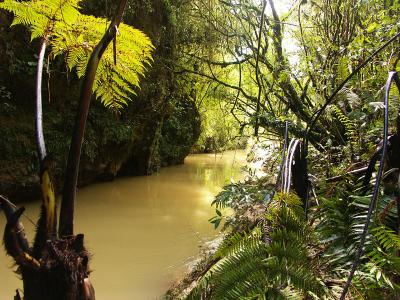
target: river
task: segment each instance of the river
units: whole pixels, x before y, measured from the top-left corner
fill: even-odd
[[[187,263],[195,258],[199,250],[199,246],[211,239],[217,234],[208,220],[214,213],[214,209],[210,207],[213,198],[226,183],[241,176],[241,167],[245,161],[244,151],[230,151],[223,154],[198,154],[187,157],[184,165],[163,168],[160,172],[151,176],[124,178],[107,183],[96,184],[80,189],[77,196],[75,232],[85,234],[86,246],[93,254],[90,264],[93,271],[91,277],[98,300],[125,300],[160,299],[166,289],[184,273]],[[0,299],[12,300],[17,287],[21,288],[21,282],[13,271],[13,264],[11,258],[5,256],[5,251],[0,249]],[[35,221],[39,211],[39,203],[26,203],[26,215]],[[27,218],[22,218],[28,237],[33,238],[34,227]],[[1,236],[6,223],[2,214],[0,220]]]

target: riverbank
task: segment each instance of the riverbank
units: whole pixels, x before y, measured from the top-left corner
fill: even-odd
[[[265,212],[265,201],[266,195],[271,195],[275,187],[267,177],[259,178],[255,177],[249,177],[244,181],[227,184],[218,195],[214,198],[214,208],[216,205],[219,209],[229,207],[231,213],[226,215],[222,214],[224,220],[221,224],[220,228],[221,232],[215,239],[202,245],[199,255],[191,264],[186,274],[179,280],[173,283],[165,296],[167,300],[184,299],[197,287],[201,286],[205,276],[221,259],[220,255],[221,247],[234,236],[244,234],[251,231],[261,222]]]

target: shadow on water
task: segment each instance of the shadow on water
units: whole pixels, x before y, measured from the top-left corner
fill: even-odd
[[[239,179],[244,162],[244,151],[230,151],[222,155],[206,154],[192,155],[187,158],[184,165],[165,168],[158,173],[151,176],[119,179],[113,182],[97,184],[81,189],[78,193],[76,216],[76,231],[85,233],[87,247],[94,253],[91,263],[92,271],[92,281],[96,290],[97,299],[158,299],[173,281],[180,277],[185,269],[185,264],[198,253],[198,247],[206,241],[212,239],[217,233],[208,220],[215,212],[210,206],[214,195],[232,178]],[[0,299],[12,299],[16,288],[22,285],[12,270],[12,260],[6,257],[4,251],[0,251]],[[29,203],[26,207],[27,215],[35,221],[38,214],[39,204]],[[22,219],[29,235],[33,236],[34,226],[26,219]],[[4,230],[4,218],[0,217],[0,230]]]

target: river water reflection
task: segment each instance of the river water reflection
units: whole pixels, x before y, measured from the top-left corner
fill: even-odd
[[[119,179],[113,182],[97,184],[81,189],[78,194],[75,223],[76,232],[85,234],[86,245],[93,254],[91,265],[93,272],[91,276],[96,292],[96,298],[100,300],[159,299],[168,286],[184,272],[185,266],[198,252],[199,246],[206,241],[212,239],[217,233],[208,220],[215,212],[210,206],[214,195],[232,178],[239,178],[244,161],[244,151],[231,151],[221,155],[208,154],[192,155],[186,158],[184,165],[163,168],[159,173],[151,176]],[[22,284],[12,270],[12,260],[5,256],[3,248],[0,252],[0,299],[12,299],[16,288]],[[38,204],[26,204],[27,215],[35,220],[38,213]],[[29,237],[33,236],[34,227],[27,219],[22,218]],[[4,217],[0,215],[0,229],[2,234],[4,227]]]

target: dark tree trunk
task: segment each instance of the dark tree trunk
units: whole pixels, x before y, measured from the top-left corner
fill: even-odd
[[[292,176],[293,188],[298,196],[302,199],[304,206],[305,210],[307,210],[307,204],[309,188],[309,184],[307,166],[307,159],[304,147],[304,143],[302,143],[295,149],[294,160],[294,164],[292,167]]]
[[[83,235],[79,235],[53,241],[48,241],[42,252],[40,260],[40,267],[24,266],[20,266],[20,271],[22,276],[25,300],[53,300],[57,299],[64,300],[88,300],[95,299],[94,290],[90,283],[88,276],[89,276],[88,264],[89,256],[83,245]]]

